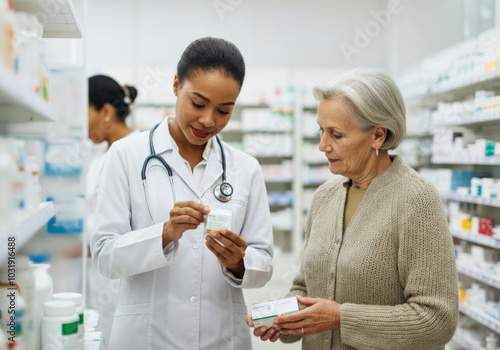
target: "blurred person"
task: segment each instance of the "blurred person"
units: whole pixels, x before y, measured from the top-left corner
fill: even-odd
[[[412,169],[398,155],[389,155],[388,151],[396,148],[405,136],[405,105],[399,89],[391,78],[381,71],[372,69],[356,69],[314,88],[314,96],[319,102],[317,121],[319,125],[321,138],[319,148],[328,159],[330,172],[340,175],[323,184],[315,193],[307,216],[303,257],[300,271],[294,280],[289,296],[297,296],[301,311],[278,317],[271,328],[261,327],[254,329],[254,335],[266,340],[290,343],[302,340],[302,348],[306,350],[329,349],[341,350],[368,349],[442,350],[454,334],[458,318],[458,293],[454,249],[442,203],[435,187]],[[246,320],[250,328],[254,326],[250,315]]]
[[[138,94],[134,86],[121,85],[112,78],[104,75],[96,75],[88,78],[89,116],[89,122],[88,126],[89,138],[96,144],[107,142],[107,149],[117,140],[136,134],[139,131],[133,131],[126,124],[126,119],[129,115],[131,107]],[[119,285],[119,280],[112,280],[102,276],[89,262],[87,270],[87,284],[86,307],[97,310],[100,314],[98,326],[108,340],[110,335],[115,311]],[[103,169],[107,152],[102,152],[95,157],[89,167],[87,174],[86,198],[87,206],[87,232],[91,231],[94,221],[98,192],[102,179]]]

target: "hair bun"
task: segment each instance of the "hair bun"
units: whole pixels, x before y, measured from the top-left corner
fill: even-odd
[[[124,101],[128,104],[133,104],[138,94],[138,92],[136,88],[132,86],[126,85],[121,86],[121,87],[125,95]]]
[[[126,85],[128,89],[129,92],[130,104],[133,104],[138,94],[138,93],[137,89],[133,86],[130,86]]]

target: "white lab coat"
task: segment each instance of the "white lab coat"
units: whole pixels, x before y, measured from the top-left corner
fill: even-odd
[[[87,265],[86,275],[87,281],[86,299],[85,304],[88,308],[97,310],[99,313],[99,327],[107,340],[110,336],[115,311],[119,288],[119,280],[115,279],[110,279],[104,276],[97,271],[90,261]],[[100,149],[89,166],[86,179],[87,181],[86,196],[87,214],[86,218],[87,232],[91,232],[94,222],[96,211],[98,192],[102,181],[103,171],[108,147],[107,142],[94,147],[100,147]],[[135,130],[124,137],[128,137],[139,134],[139,130]]]
[[[234,188],[233,198],[227,203],[220,202],[213,195],[213,188],[222,182],[221,154],[217,143],[213,142],[201,184],[194,184],[193,175],[186,165],[169,133],[168,124],[173,116],[163,121],[154,134],[154,145],[157,153],[167,161],[173,171],[177,201],[201,199],[208,207],[232,210],[232,231],[238,233],[248,244],[244,260],[246,270],[243,279],[238,279],[220,265],[214,254],[206,248],[203,226],[185,232],[182,238],[162,249],[162,229],[174,204],[167,174],[157,159],[149,162],[147,175],[148,193],[152,214],[157,224],[153,225],[147,207],[141,176],[142,163],[150,153],[149,142],[149,131],[115,142],[109,150],[103,174],[91,244],[93,263],[101,273],[111,278],[121,278],[120,292],[110,342],[110,350],[135,349],[193,349],[242,350],[251,349],[251,334],[245,320],[248,313],[241,289],[261,287],[270,279],[272,272],[273,239],[268,202],[262,172],[256,160],[224,143],[227,171],[227,180]]]

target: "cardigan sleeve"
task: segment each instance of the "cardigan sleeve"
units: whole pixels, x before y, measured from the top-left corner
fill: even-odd
[[[404,291],[405,303],[393,306],[351,304],[346,303],[341,306],[341,333],[342,343],[358,349],[404,349],[408,350],[433,349],[446,344],[454,334],[458,319],[458,299],[457,276],[452,238],[449,232],[444,211],[436,189],[425,182],[413,184],[407,200],[407,205],[398,221],[399,227],[398,267],[400,284]]]

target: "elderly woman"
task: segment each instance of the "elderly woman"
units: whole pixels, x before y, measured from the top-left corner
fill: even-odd
[[[343,175],[327,182],[316,191],[306,222],[306,236],[301,270],[295,278],[289,296],[297,295],[302,311],[276,318],[273,328],[259,327],[253,334],[264,340],[276,341],[279,337],[285,344],[302,340],[302,348],[307,350],[330,349],[405,349],[426,350],[443,349],[455,331],[458,315],[457,276],[452,239],[449,233],[444,210],[436,189],[395,155],[389,155],[387,151],[396,148],[405,136],[405,107],[401,94],[393,80],[381,71],[370,69],[357,69],[342,76],[337,80],[314,88],[314,95],[319,101],[318,118],[321,134],[320,150],[326,155],[331,173]],[[250,316],[246,322],[253,327]]]

